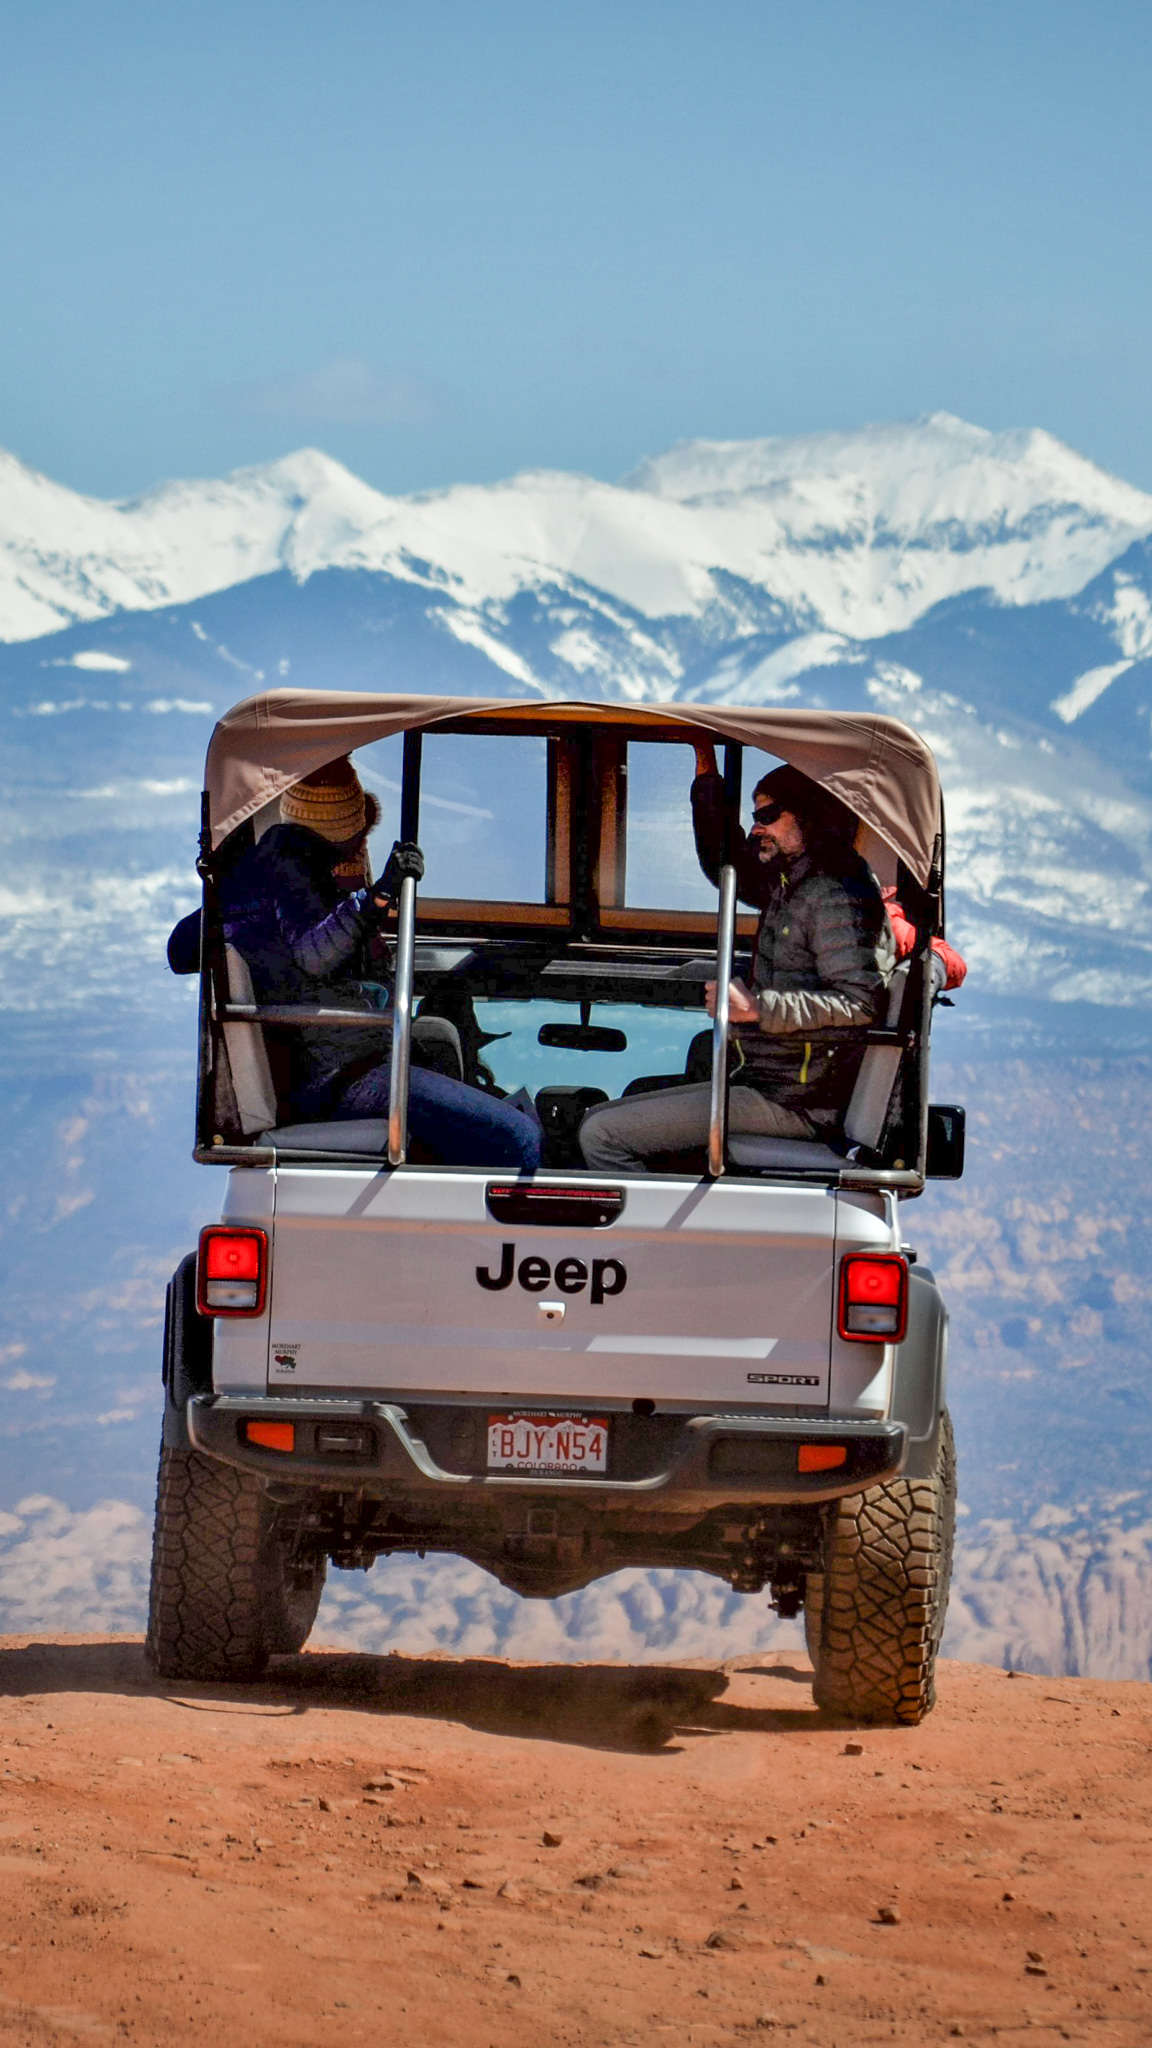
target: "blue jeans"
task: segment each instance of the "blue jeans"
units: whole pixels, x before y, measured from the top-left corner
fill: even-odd
[[[411,1136],[430,1148],[444,1164],[505,1167],[532,1171],[540,1165],[542,1132],[532,1119],[495,1096],[427,1068],[411,1067],[408,1126]],[[385,1062],[353,1082],[328,1114],[335,1120],[388,1117],[391,1067]]]

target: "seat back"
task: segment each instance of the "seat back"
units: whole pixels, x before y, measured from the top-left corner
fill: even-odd
[[[902,1048],[898,1046],[869,1046],[864,1053],[844,1120],[844,1133],[850,1145],[876,1149],[882,1136],[902,1056]],[[899,1023],[911,962],[903,961],[895,970],[890,985],[884,1021],[885,1028],[896,1029]]]
[[[261,1024],[248,1022],[226,1022],[223,1029],[240,1127],[246,1137],[263,1132],[277,1124],[277,1100]],[[242,955],[229,944],[225,949],[230,1000],[235,1004],[254,1005],[255,999],[249,968]]]
[[[464,1057],[460,1033],[455,1024],[443,1017],[421,1013],[413,1021],[411,1027],[411,1056],[413,1065],[427,1069],[459,1082],[464,1081]]]

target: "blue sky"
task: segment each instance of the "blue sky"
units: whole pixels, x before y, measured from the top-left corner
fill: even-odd
[[[312,442],[385,489],[403,491],[545,465],[614,476],[673,440],[815,430],[948,409],[992,427],[1041,424],[1144,487],[1151,487],[1152,9],[1126,0],[939,0],[591,0],[551,7],[514,0],[329,1],[203,0],[190,9],[125,0],[0,0],[0,443],[78,489],[124,495],[171,474],[213,474]]]

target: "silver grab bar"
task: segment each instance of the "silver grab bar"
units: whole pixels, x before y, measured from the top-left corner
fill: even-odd
[[[721,869],[717,944],[716,999],[713,1031],[710,1115],[708,1146],[708,1174],[717,1179],[724,1175],[728,1104],[728,1074],[729,992],[733,969],[737,891],[737,879],[735,867],[727,864]]]
[[[409,1095],[416,899],[417,885],[412,876],[403,878],[399,897],[393,1018],[393,1032],[388,1125],[388,1161],[393,1166],[404,1164],[406,1157]]]

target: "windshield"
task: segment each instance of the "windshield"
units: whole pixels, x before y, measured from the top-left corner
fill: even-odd
[[[601,1089],[613,1100],[621,1095],[629,1083],[643,1076],[675,1076],[684,1081],[689,1047],[700,1032],[711,1033],[704,1009],[690,1011],[626,1005],[595,1004],[591,1011],[591,1029],[623,1033],[627,1048],[618,1050],[580,1049],[538,1043],[542,1026],[580,1027],[580,1006],[573,1002],[477,1000],[474,1010],[483,1033],[504,1034],[482,1049],[480,1056],[500,1088],[512,1093],[523,1086],[534,1097],[541,1088],[558,1086]]]

